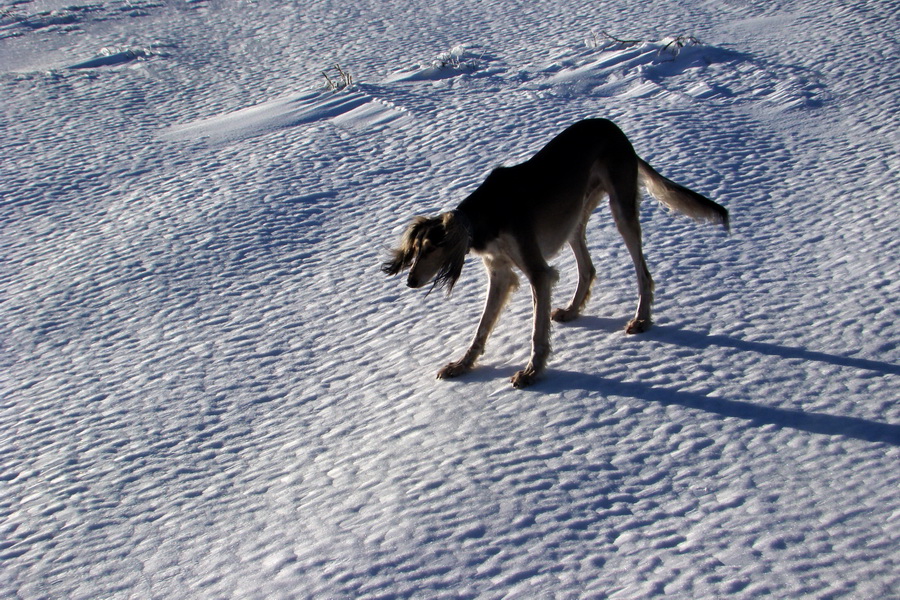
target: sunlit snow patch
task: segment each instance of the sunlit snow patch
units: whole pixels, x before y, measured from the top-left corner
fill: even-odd
[[[476,47],[465,45],[458,45],[441,54],[427,64],[417,64],[406,69],[389,74],[384,82],[391,83],[404,83],[433,82],[468,74],[475,74],[482,76],[503,72],[501,68],[486,68],[492,58],[483,50]]]
[[[549,89],[561,94],[576,95],[617,96],[629,98],[674,95],[702,100],[715,99],[738,103],[747,98],[762,100],[782,110],[821,103],[824,92],[814,73],[783,65],[770,65],[745,53],[703,44],[694,38],[677,37],[654,41],[635,41],[577,50],[569,48],[558,53],[551,62],[535,71],[534,83],[540,89]]]
[[[314,92],[291,95],[232,112],[168,128],[161,133],[161,138],[173,140],[207,139],[211,141],[222,141],[246,138],[285,128],[326,120],[330,120],[338,125],[362,128],[397,123],[409,117],[405,111],[389,103],[360,92]]]
[[[711,64],[735,59],[735,54],[701,44],[692,38],[666,38],[659,41],[626,43],[611,47],[593,48],[574,54],[570,51],[565,52],[558,60],[539,71],[545,77],[538,81],[539,86],[587,92],[603,96],[646,97],[667,92],[661,82],[695,67],[705,67]]]

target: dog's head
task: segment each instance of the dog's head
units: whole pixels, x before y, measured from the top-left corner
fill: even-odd
[[[460,275],[469,246],[469,233],[460,216],[451,211],[435,217],[416,217],[401,237],[399,247],[391,251],[391,258],[382,265],[382,271],[389,275],[395,275],[408,268],[407,286],[418,289],[432,281],[436,287],[446,287],[449,293]]]

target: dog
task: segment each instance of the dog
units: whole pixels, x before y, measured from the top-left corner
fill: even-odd
[[[531,286],[534,308],[531,358],[526,366],[510,378],[516,389],[532,385],[544,371],[550,351],[550,320],[565,322],[577,318],[587,302],[596,273],[588,251],[585,235],[588,219],[604,197],[608,197],[613,218],[630,254],[636,272],[639,298],[635,316],[627,323],[626,332],[634,335],[650,328],[654,285],[643,255],[639,211],[641,185],[665,207],[701,222],[717,223],[729,230],[729,213],[723,206],[662,176],[638,156],[629,140],[619,127],[607,119],[586,119],[571,125],[525,163],[493,170],[481,185],[452,210],[433,217],[417,217],[410,224],[381,270],[391,276],[408,269],[407,285],[416,289],[431,283],[450,292],[460,276],[466,255],[471,251],[481,256],[489,277],[486,303],[473,340],[463,357],[444,366],[437,374],[438,379],[455,378],[473,369],[508,298],[518,283],[514,268],[522,272]],[[569,306],[551,311],[551,290],[559,275],[547,262],[568,242],[577,262],[578,284]]]

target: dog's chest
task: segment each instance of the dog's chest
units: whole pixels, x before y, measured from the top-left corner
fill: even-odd
[[[490,262],[500,261],[510,263],[523,270],[523,263],[522,254],[518,243],[512,235],[503,233],[486,243],[482,249],[474,250],[475,253]]]

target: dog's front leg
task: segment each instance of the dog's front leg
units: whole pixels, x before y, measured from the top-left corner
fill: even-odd
[[[449,363],[438,372],[437,377],[441,379],[448,379],[467,373],[473,369],[477,360],[483,353],[487,340],[495,325],[511,292],[517,286],[517,279],[510,265],[504,261],[493,260],[486,257],[484,263],[489,275],[489,288],[483,312],[474,338],[469,348],[462,359]]]
[[[522,388],[532,385],[544,370],[550,351],[551,303],[551,293],[553,284],[558,277],[557,271],[549,266],[546,266],[530,277],[532,286],[534,311],[532,345],[532,354],[528,365],[522,370],[516,373],[510,380],[515,388]]]

